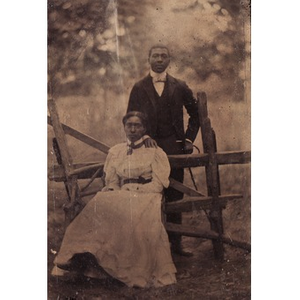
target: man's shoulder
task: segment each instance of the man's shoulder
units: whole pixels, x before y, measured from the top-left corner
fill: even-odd
[[[170,82],[177,85],[185,87],[187,85],[186,82],[180,79],[174,77],[169,74],[168,73],[168,78],[169,82]]]
[[[133,85],[137,87],[138,87],[142,86],[148,82],[150,77],[148,74],[147,76],[146,76],[139,80]]]

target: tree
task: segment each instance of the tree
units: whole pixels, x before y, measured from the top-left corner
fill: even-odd
[[[202,81],[207,81],[212,74],[224,81],[225,89],[228,93],[235,93],[238,100],[242,96],[244,87],[243,83],[244,77],[240,74],[247,56],[244,28],[244,23],[249,22],[250,14],[250,3],[233,0],[220,0],[210,1],[204,0],[176,1],[168,2],[160,0],[146,0],[142,1],[128,0],[111,1],[101,0],[76,0],[72,1],[54,0],[48,0],[48,53],[49,93],[58,95],[69,93],[84,93],[89,94],[94,85],[100,85],[123,93],[119,80],[120,76],[127,81],[133,78],[141,77],[147,68],[145,52],[140,50],[147,45],[155,42],[159,39],[166,40],[175,53],[174,63],[180,73],[186,73],[186,76],[196,76]],[[157,21],[163,21],[159,29],[153,27]]]

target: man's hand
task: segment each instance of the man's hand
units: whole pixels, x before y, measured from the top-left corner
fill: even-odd
[[[146,148],[157,148],[158,146],[156,142],[156,141],[149,137],[145,139],[144,138],[144,143]]]
[[[185,145],[184,150],[185,154],[192,154],[193,150],[193,143],[190,141],[189,140],[185,140]]]

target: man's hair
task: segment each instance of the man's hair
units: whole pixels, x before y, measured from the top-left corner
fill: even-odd
[[[122,122],[124,126],[125,124],[130,117],[134,117],[134,116],[139,118],[141,121],[142,124],[146,129],[148,125],[148,119],[146,115],[146,114],[143,113],[138,111],[131,111],[129,112],[123,117]]]
[[[152,46],[149,51],[148,56],[149,57],[150,57],[153,49],[160,48],[166,49],[169,57],[170,57],[170,53],[168,47],[163,44],[156,44]]]

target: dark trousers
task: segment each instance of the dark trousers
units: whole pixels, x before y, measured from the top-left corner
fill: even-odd
[[[183,146],[182,142],[176,142],[176,135],[171,136],[166,138],[158,138],[156,139],[158,146],[162,148],[168,155],[184,154]],[[164,190],[165,199],[166,203],[181,200],[184,194],[170,187]],[[184,178],[184,169],[180,168],[172,168],[171,170],[170,177],[182,183]],[[182,220],[182,216],[181,213],[174,213],[170,214],[167,214],[166,218],[167,222],[181,224]],[[169,239],[173,247],[179,247],[181,242],[181,236],[169,234]]]

